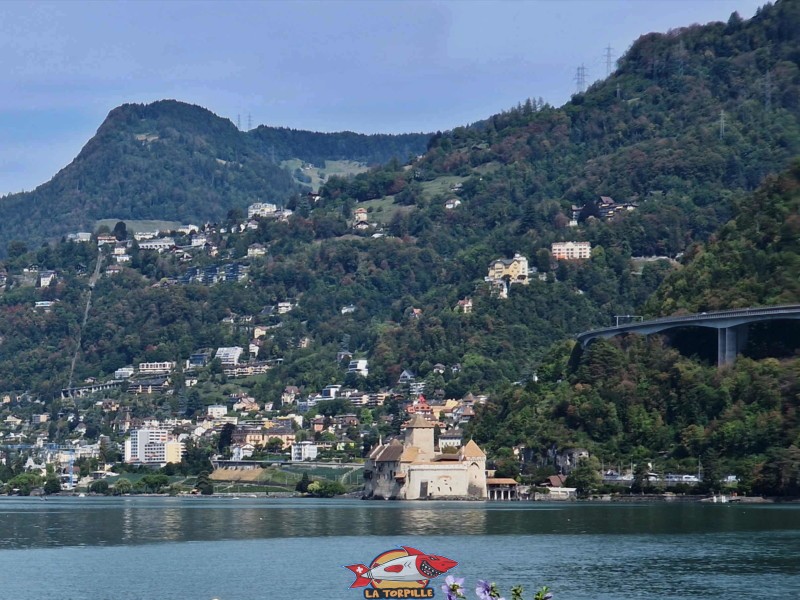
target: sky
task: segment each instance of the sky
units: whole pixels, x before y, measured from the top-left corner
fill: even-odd
[[[215,2],[173,1],[51,2],[3,0],[0,4],[0,195],[36,188],[69,163],[96,131],[109,111],[121,104],[172,98],[202,106],[246,129],[262,124],[328,132],[348,130],[364,133],[432,132],[476,122],[533,96],[561,106],[576,90],[576,67],[585,64],[588,83],[606,76],[606,47],[618,59],[641,34],[712,21],[726,21],[733,10],[749,19],[763,0],[637,0],[435,1],[352,0]]]

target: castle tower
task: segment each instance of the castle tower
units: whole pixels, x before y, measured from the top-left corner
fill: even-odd
[[[421,459],[431,460],[435,455],[434,448],[434,424],[426,420],[421,414],[417,413],[412,418],[407,424],[404,439],[404,447],[415,447],[419,449],[418,456]]]

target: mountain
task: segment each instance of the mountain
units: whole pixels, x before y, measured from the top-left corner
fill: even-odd
[[[79,230],[93,230],[97,219],[144,219],[188,222],[219,221],[233,208],[242,208],[260,200],[283,204],[303,190],[278,163],[283,159],[311,157],[315,160],[340,159],[374,163],[393,156],[404,159],[424,149],[427,136],[360,136],[351,133],[325,134],[263,127],[251,132],[241,132],[230,122],[203,108],[171,100],[164,100],[147,105],[127,104],[114,109],[72,163],[34,191],[8,196],[0,201],[4,216],[0,225],[0,253],[14,239],[37,243]]]
[[[434,136],[424,157],[414,163],[413,172],[380,173],[380,180],[367,174],[352,181],[335,181],[326,187],[329,199],[370,200],[409,189],[400,201],[412,203],[418,186],[448,177],[461,184],[458,196],[464,205],[463,215],[458,218],[458,245],[494,238],[495,249],[506,253],[524,249],[530,254],[547,244],[549,236],[579,237],[600,245],[626,245],[634,255],[676,255],[694,240],[704,240],[730,217],[733,202],[745,191],[753,191],[768,174],[783,170],[800,151],[800,2],[781,1],[761,8],[753,18],[745,22],[734,13],[727,22],[693,26],[640,37],[620,60],[616,71],[558,109],[532,99],[480,123]],[[639,207],[618,219],[613,228],[595,226],[590,219],[582,230],[567,228],[572,204],[583,208],[580,221],[596,215],[601,195]],[[550,203],[546,222],[537,221],[534,214]],[[446,236],[450,232],[447,224],[440,225]],[[517,234],[529,233],[533,240]],[[504,241],[514,240],[512,249]]]
[[[8,389],[27,390],[51,403],[68,381],[75,349],[80,344],[73,380],[108,379],[116,368],[145,361],[184,361],[198,348],[249,346],[254,325],[259,325],[258,357],[276,359],[274,367],[245,385],[260,402],[274,402],[288,384],[311,394],[333,383],[371,391],[397,389],[401,372],[412,372],[432,399],[488,392],[492,397],[469,431],[495,455],[516,463],[510,448],[522,444],[542,462],[552,447],[586,447],[602,459],[624,462],[662,456],[688,472],[721,456],[757,486],[756,473],[796,439],[797,359],[792,357],[797,345],[754,336],[755,351],[726,372],[668,346],[659,338],[596,343],[576,364],[569,362],[577,332],[611,324],[615,315],[655,315],[757,303],[797,303],[797,157],[800,153],[800,3],[785,1],[763,7],[755,17],[643,36],[630,48],[615,73],[558,109],[532,100],[476,124],[433,136],[424,155],[405,164],[393,160],[353,177],[330,177],[315,204],[304,196],[288,200],[294,214],[286,222],[263,218],[256,228],[242,230],[235,210],[223,225],[202,232],[209,246],[192,246],[190,236],[176,236],[181,250],[157,254],[130,243],[130,261],[90,289],[88,280],[99,250],[93,243],[66,243],[25,253],[18,245],[3,264],[9,284],[0,296],[0,379]],[[268,151],[247,133],[248,147],[233,158],[196,143],[198,156],[213,156],[220,168],[245,171]],[[531,268],[526,285],[487,283],[490,266],[520,253]],[[180,376],[173,394],[156,395],[136,407],[136,416],[176,414],[180,407]],[[169,128],[155,132],[134,115],[135,130],[108,128],[156,153]],[[208,369],[198,390],[211,403],[228,393],[223,373]],[[565,261],[552,254],[553,242],[590,241],[590,257]],[[32,287],[31,265],[58,272],[58,282],[44,288]],[[348,373],[342,357],[351,355],[369,360],[369,377]],[[371,413],[371,417],[397,416],[381,433],[400,425],[396,402]],[[89,290],[93,291],[86,326],[81,326]],[[114,259],[106,245],[100,250],[106,265]]]

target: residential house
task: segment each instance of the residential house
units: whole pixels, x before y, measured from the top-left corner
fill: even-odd
[[[439,439],[439,447],[443,452],[445,448],[457,448],[461,447],[463,434],[462,430],[455,428],[457,429],[451,429],[440,434]]]
[[[485,280],[490,283],[505,282],[512,284],[517,284],[528,285],[529,281],[529,266],[527,258],[517,252],[512,259],[498,259],[489,263],[488,274]]]
[[[267,248],[263,245],[259,243],[255,243],[248,246],[247,256],[251,258],[261,257],[266,256],[267,252]]]
[[[75,233],[71,233],[67,235],[67,240],[76,242],[80,243],[81,242],[91,242],[91,232],[77,232]]]
[[[99,235],[97,238],[97,243],[98,247],[109,244],[116,244],[118,240],[115,236],[111,235]]]
[[[445,203],[445,209],[450,210],[452,210],[456,208],[462,204],[461,200],[457,198],[450,198],[452,199],[448,199]]]
[[[39,286],[43,288],[48,287],[57,280],[56,273],[53,271],[46,270],[39,273]]]
[[[401,374],[398,380],[398,384],[400,386],[409,384],[416,380],[416,375],[412,371],[405,369]]]
[[[461,312],[465,314],[470,314],[472,311],[473,303],[471,298],[467,297],[459,301],[454,310],[457,312]]]
[[[281,396],[281,401],[283,405],[291,404],[295,403],[296,399],[300,394],[300,389],[296,386],[286,386]]]

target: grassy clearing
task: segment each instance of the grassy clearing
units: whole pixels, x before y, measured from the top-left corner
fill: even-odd
[[[382,198],[359,203],[358,206],[366,208],[369,212],[368,217],[368,221],[384,225],[388,224],[397,212],[411,212],[415,207],[411,206],[405,206],[394,204],[394,196],[387,196]]]
[[[346,176],[353,175],[367,171],[368,167],[362,163],[344,160],[334,161],[326,160],[324,168],[312,166],[299,159],[290,159],[281,162],[281,166],[286,169],[294,176],[294,171],[299,168],[305,175],[311,178],[311,183],[302,182],[296,179],[300,183],[311,186],[313,191],[317,192],[323,183],[331,176]]]
[[[95,221],[95,230],[103,224],[113,231],[114,226],[120,221],[124,221],[128,232],[170,231],[176,229],[182,225],[182,223],[175,221],[149,220],[104,219]]]
[[[431,181],[423,182],[422,185],[423,192],[428,200],[439,194],[451,194],[450,188],[456,184],[465,182],[467,177],[453,176],[443,176]]]

